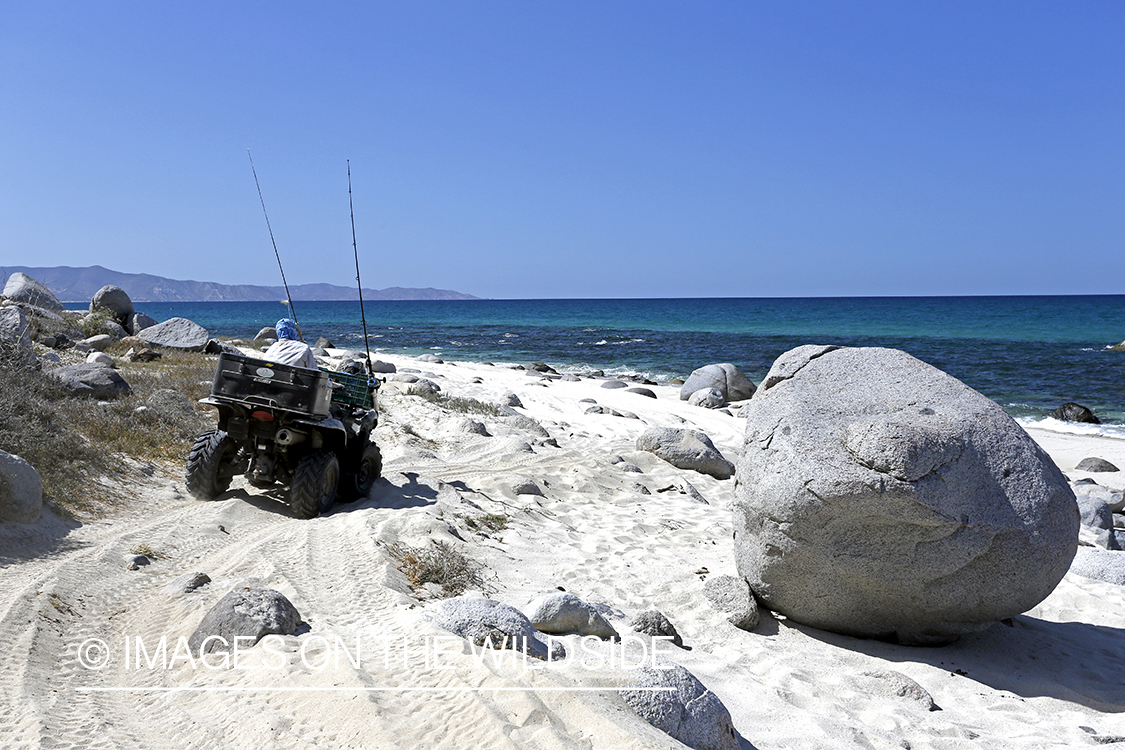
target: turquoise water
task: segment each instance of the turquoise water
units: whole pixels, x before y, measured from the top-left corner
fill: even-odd
[[[365,304],[371,350],[411,354],[433,351],[448,359],[523,363],[542,360],[563,371],[601,369],[609,373],[639,373],[656,380],[685,376],[695,367],[714,362],[733,361],[757,383],[782,351],[807,343],[900,348],[966,382],[1020,417],[1041,417],[1066,400],[1084,403],[1109,422],[1125,423],[1125,353],[1108,351],[1105,346],[1125,340],[1125,295],[1114,296],[746,299],[370,301]],[[192,319],[217,335],[249,337],[287,312],[283,303],[207,303],[138,303],[137,308],[159,320],[178,316]],[[294,309],[309,342],[323,335],[342,347],[363,348],[358,302],[297,302]]]

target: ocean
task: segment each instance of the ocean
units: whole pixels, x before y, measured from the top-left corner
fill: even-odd
[[[994,400],[1025,424],[1042,421],[1058,405],[1072,400],[1090,407],[1107,425],[1103,427],[1051,424],[1054,428],[1125,436],[1125,353],[1106,350],[1125,339],[1125,295],[1070,296],[705,299],[366,301],[365,308],[371,351],[407,354],[434,353],[446,359],[503,363],[547,362],[563,373],[602,370],[607,374],[640,374],[657,381],[688,375],[694,368],[714,362],[732,362],[758,383],[778,355],[803,343],[899,348],[953,375]],[[288,313],[282,302],[202,302],[194,303],[138,303],[137,309],[159,320],[183,316],[205,327],[214,335],[248,338]],[[322,335],[341,347],[363,349],[362,326],[358,302],[297,302],[293,309],[310,344]]]

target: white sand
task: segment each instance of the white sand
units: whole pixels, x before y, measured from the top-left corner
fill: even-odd
[[[558,587],[621,613],[612,623],[625,635],[629,616],[658,608],[674,623],[691,650],[663,649],[717,694],[730,711],[747,748],[1032,748],[1092,746],[1125,730],[1125,589],[1072,575],[1032,612],[941,649],[911,648],[833,635],[768,616],[753,634],[736,629],[706,603],[701,586],[706,575],[734,574],[729,506],[734,483],[679,470],[633,448],[638,435],[649,425],[699,427],[733,461],[740,442],[741,420],[681,403],[674,388],[652,387],[659,399],[599,387],[601,380],[543,383],[521,371],[463,363],[439,365],[380,355],[383,360],[433,373],[445,393],[492,402],[513,391],[561,447],[488,416],[467,415],[486,424],[491,438],[460,431],[463,415],[446,415],[431,403],[384,389],[378,441],[385,454],[384,478],[368,498],[311,521],[296,521],[276,496],[235,481],[234,492],[211,504],[191,500],[179,482],[149,481],[130,514],[73,528],[49,519],[35,527],[0,526],[0,747],[215,748],[600,748],[683,747],[635,716],[610,687],[627,683],[619,669],[583,669],[577,637],[564,638],[572,658],[555,670],[535,670],[506,656],[477,658],[462,640],[424,641],[443,634],[423,619],[424,606],[379,543],[446,541],[485,566],[488,595],[518,607]],[[236,669],[194,668],[182,657],[168,669],[123,667],[125,640],[140,637],[149,649],[167,635],[170,655],[179,636],[189,636],[210,606],[233,587],[246,585],[273,587],[291,599],[309,625],[308,632],[284,638],[278,656],[256,646]],[[1032,431],[1065,472],[1089,454],[1125,467],[1125,441]],[[926,712],[917,702],[884,694],[864,672],[900,671],[929,691],[941,711]],[[113,659],[103,670],[87,669],[79,661],[79,644],[90,638],[105,640]],[[205,571],[213,582],[192,594],[170,595],[165,588],[176,576]],[[125,571],[123,557],[140,543],[166,555],[140,571]],[[470,530],[466,520],[487,513],[508,515],[508,529],[486,535]],[[586,413],[583,398],[640,416],[636,419]],[[513,494],[511,484],[522,476],[538,482],[545,496]],[[361,657],[358,669],[328,643],[337,637]],[[617,454],[644,471],[630,474],[610,462]],[[685,480],[705,497],[705,505],[680,489]],[[1119,474],[1098,474],[1097,481],[1120,488]],[[335,652],[339,663],[320,667]]]

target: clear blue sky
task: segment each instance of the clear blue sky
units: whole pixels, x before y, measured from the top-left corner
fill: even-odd
[[[444,287],[487,297],[788,296],[1125,293],[1125,2],[1099,2],[602,2],[168,3],[16,2],[0,4],[0,265],[94,265],[184,279],[275,285],[280,281],[246,154],[251,148],[288,281],[354,284],[345,162],[350,158],[364,286]]]

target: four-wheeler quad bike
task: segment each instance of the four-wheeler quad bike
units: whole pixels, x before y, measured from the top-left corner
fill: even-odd
[[[363,375],[302,368],[224,352],[219,359],[210,397],[200,400],[219,410],[218,428],[198,435],[187,460],[186,481],[189,492],[198,499],[211,501],[227,490],[233,477],[242,473],[253,486],[289,485],[289,504],[297,518],[311,519],[331,508],[338,495],[352,500],[366,495],[381,473],[381,453],[369,437],[377,422],[374,393],[379,381]]]

